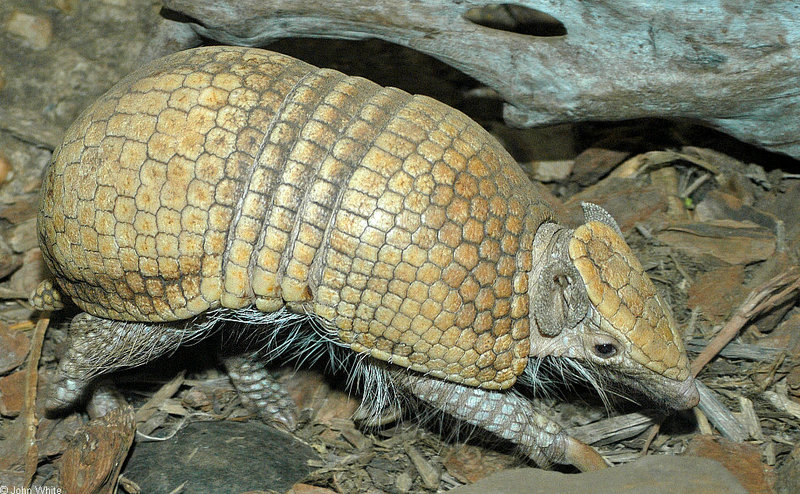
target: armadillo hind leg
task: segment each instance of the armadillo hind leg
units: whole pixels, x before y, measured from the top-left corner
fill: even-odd
[[[597,470],[606,466],[603,458],[590,447],[568,436],[559,425],[537,412],[530,401],[514,393],[494,391],[470,387],[426,377],[395,371],[392,376],[398,386],[427,404],[458,419],[479,427],[513,443],[525,454],[540,466],[545,467],[553,463],[570,463],[582,470]]]
[[[232,382],[238,393],[243,405],[251,412],[257,415],[265,422],[291,431],[297,427],[298,413],[297,405],[283,386],[267,369],[264,363],[257,354],[244,354],[233,356],[225,356],[221,359]]]
[[[113,370],[143,364],[178,348],[181,344],[193,339],[207,335],[212,325],[193,321],[183,322],[181,326],[170,324],[162,324],[116,321],[98,317],[85,313],[80,313],[70,321],[68,347],[59,364],[46,404],[47,410],[54,411],[71,406],[87,393],[89,386],[95,377]]]

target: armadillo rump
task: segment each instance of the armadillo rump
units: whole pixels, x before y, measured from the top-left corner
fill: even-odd
[[[681,338],[670,313],[609,214],[597,206],[584,203],[585,223],[574,230],[562,225],[509,154],[478,124],[443,103],[263,50],[228,47],[208,47],[181,52],[153,62],[130,74],[81,114],[55,152],[43,182],[38,220],[39,243],[52,276],[31,296],[35,307],[56,311],[68,298],[83,311],[70,321],[70,344],[62,359],[48,404],[51,409],[76,406],[98,374],[147,362],[186,343],[227,331],[245,332],[253,347],[220,356],[245,404],[266,419],[294,427],[293,407],[264,365],[283,351],[328,355],[349,374],[364,402],[358,416],[367,424],[385,423],[401,414],[401,395],[509,440],[537,464],[568,463],[588,471],[606,466],[601,456],[540,413],[519,386],[538,386],[541,361],[552,361],[588,378],[599,389],[631,390],[671,409],[693,407],[699,399]]]

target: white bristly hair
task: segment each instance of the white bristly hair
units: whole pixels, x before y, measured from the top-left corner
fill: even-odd
[[[246,344],[249,353],[255,353],[263,360],[293,365],[297,368],[310,366],[322,361],[329,372],[346,376],[345,389],[350,393],[357,393],[363,397],[357,415],[369,422],[377,422],[384,414],[401,406],[400,395],[383,364],[371,358],[367,354],[353,352],[339,337],[337,329],[313,314],[292,312],[284,308],[272,313],[264,313],[252,307],[237,310],[221,309],[210,312],[208,316],[225,325],[224,335],[237,343]]]
[[[612,381],[606,374],[605,370],[597,366],[567,357],[544,357],[531,359],[524,373],[520,376],[519,383],[523,386],[529,387],[532,391],[534,396],[540,398],[550,398],[555,394],[562,395],[565,388],[573,388],[576,383],[585,382],[595,389],[606,409],[610,411],[613,407],[608,395],[618,395],[611,388]]]

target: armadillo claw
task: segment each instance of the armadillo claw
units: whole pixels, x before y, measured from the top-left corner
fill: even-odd
[[[270,413],[261,412],[261,416],[262,420],[272,426],[285,431],[291,432],[297,429],[298,419],[298,412],[295,403],[290,403],[267,411]]]
[[[565,452],[565,462],[573,465],[580,470],[584,472],[601,470],[609,467],[609,465],[601,455],[592,447],[572,437],[567,437]]]

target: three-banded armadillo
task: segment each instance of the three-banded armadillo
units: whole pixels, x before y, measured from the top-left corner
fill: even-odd
[[[147,362],[189,340],[206,337],[226,319],[242,321],[258,346],[273,339],[272,351],[291,345],[342,348],[371,390],[364,390],[365,399],[376,400],[397,388],[443,411],[512,441],[538,463],[565,462],[587,469],[602,466],[600,456],[536,412],[531,402],[512,388],[523,373],[535,382],[539,359],[550,355],[637,390],[673,409],[695,406],[697,395],[684,347],[669,313],[611,217],[597,206],[585,205],[586,223],[574,230],[561,226],[513,159],[489,134],[463,114],[435,100],[310,65],[284,55],[256,49],[209,47],[181,52],[146,65],[121,81],[79,116],[56,151],[43,183],[38,228],[42,253],[58,284],[44,283],[31,298],[36,306],[49,309],[60,306],[59,289],[84,311],[71,322],[69,350],[61,361],[51,407],[75,402],[95,373]],[[235,383],[249,404],[269,408],[275,404],[269,380],[252,356],[227,359]],[[312,322],[302,326],[285,323],[292,320]]]

